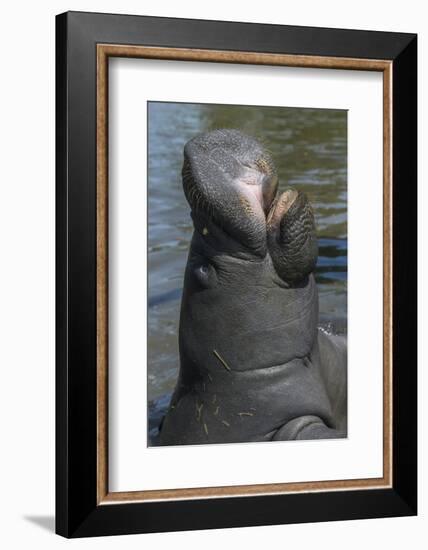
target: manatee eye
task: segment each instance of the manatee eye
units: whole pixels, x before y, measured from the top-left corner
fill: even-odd
[[[216,278],[214,270],[208,265],[204,264],[199,264],[194,269],[194,273],[198,281],[203,287],[207,288],[216,285]]]

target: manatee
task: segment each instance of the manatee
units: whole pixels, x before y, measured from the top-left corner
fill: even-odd
[[[338,337],[332,337],[318,329],[318,296],[314,273],[318,252],[317,238],[313,212],[305,194],[293,188],[277,196],[278,176],[271,156],[257,140],[237,130],[228,129],[212,131],[195,137],[185,145],[182,178],[185,196],[190,206],[194,228],[184,278],[179,330],[180,370],[170,405],[161,425],[160,445],[170,445],[343,438],[347,436],[347,419],[346,344]]]

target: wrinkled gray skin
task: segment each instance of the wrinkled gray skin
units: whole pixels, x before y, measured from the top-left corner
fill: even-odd
[[[179,331],[180,373],[170,407],[161,426],[160,441],[161,445],[173,445],[346,437],[346,348],[339,337],[330,337],[318,330],[318,295],[313,273],[317,259],[317,241],[312,210],[304,194],[291,189],[276,197],[278,181],[271,157],[257,141],[235,130],[217,130],[197,137],[187,143],[184,150],[183,181],[184,192],[191,208],[195,231],[191,243],[185,275]]]

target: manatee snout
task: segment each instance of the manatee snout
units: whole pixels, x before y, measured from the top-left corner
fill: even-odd
[[[289,284],[296,284],[315,269],[318,253],[313,212],[306,196],[302,192],[290,189],[277,196],[278,176],[271,156],[257,140],[236,130],[215,130],[192,139],[185,145],[182,175],[184,192],[191,209],[196,230],[210,235],[210,244],[215,247],[212,234],[222,239],[220,248],[224,251],[225,239],[239,243],[251,257],[262,258],[269,254],[277,274]]]
[[[188,142],[184,149],[183,180],[184,192],[192,208],[211,207],[211,211],[215,213],[219,219],[225,219],[223,212],[228,201],[241,206],[240,212],[263,218],[267,215],[277,192],[278,180],[274,164],[270,156],[256,140],[235,130],[217,130],[196,137]]]

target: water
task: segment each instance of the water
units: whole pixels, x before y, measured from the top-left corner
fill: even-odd
[[[159,398],[173,391],[178,369],[178,325],[183,276],[192,229],[189,208],[182,191],[181,172],[184,144],[196,134],[218,128],[238,128],[260,140],[271,153],[278,171],[280,182],[279,193],[287,186],[294,186],[307,194],[314,208],[319,239],[319,256],[316,273],[320,299],[320,324],[332,332],[346,333],[347,300],[347,111],[331,110],[162,103],[149,103],[149,232],[148,265],[149,269],[148,362],[148,397],[150,405],[149,417],[153,423],[159,416]]]

